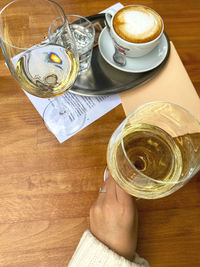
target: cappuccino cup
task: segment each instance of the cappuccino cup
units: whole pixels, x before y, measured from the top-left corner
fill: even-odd
[[[113,10],[109,10],[105,15],[106,20],[109,31],[112,38],[115,46],[119,51],[121,53],[129,57],[140,57],[145,55],[152,51],[158,44],[163,33],[164,29],[164,25],[163,21],[161,17],[157,12],[150,8],[145,6],[139,5],[130,5],[124,7],[118,11]]]

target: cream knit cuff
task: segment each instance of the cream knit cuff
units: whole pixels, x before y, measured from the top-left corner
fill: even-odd
[[[106,246],[93,236],[89,230],[86,230],[83,235],[70,262],[69,261],[68,267],[150,267],[150,266],[147,261],[137,255],[136,256],[134,262],[131,262],[124,258],[125,257],[120,256]]]

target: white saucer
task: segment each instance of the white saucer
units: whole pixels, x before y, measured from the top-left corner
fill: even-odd
[[[167,54],[168,50],[168,42],[166,37],[164,33],[162,37],[157,47],[154,48],[151,52],[146,55],[141,57],[136,58],[138,57],[133,58],[127,57],[127,61],[126,66],[120,66],[115,63],[113,59],[113,55],[115,50],[114,47],[113,42],[107,29],[107,27],[105,27],[100,34],[98,43],[99,45],[99,49],[101,54],[107,63],[108,63],[114,67],[122,71],[136,73],[145,72],[153,69],[160,65],[164,60]]]

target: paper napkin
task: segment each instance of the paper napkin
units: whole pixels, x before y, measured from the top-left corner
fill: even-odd
[[[121,101],[126,115],[127,115],[139,106],[145,103],[155,101],[168,101],[173,103],[178,104],[190,111],[199,121],[200,119],[200,100],[198,95],[186,71],[172,42],[170,41],[171,49],[168,61],[164,67],[158,75],[150,81],[138,87],[120,94]]]

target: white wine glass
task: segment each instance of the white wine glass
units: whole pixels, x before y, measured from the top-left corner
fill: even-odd
[[[77,49],[67,21],[66,16],[61,6],[53,0],[14,0],[5,6],[0,12],[0,40],[1,48],[10,72],[24,90],[37,97],[44,98],[48,98],[55,97],[47,106],[44,112],[43,117],[46,125],[52,132],[66,136],[71,135],[81,129],[85,121],[85,115],[74,111],[69,104],[64,101],[60,95],[64,93],[71,88],[77,78],[79,67],[79,63]]]
[[[119,185],[128,193],[138,198],[153,199],[164,197],[174,192],[180,188],[194,176],[200,170],[200,123],[189,111],[178,105],[167,102],[153,102],[142,105],[131,113],[119,126],[115,131],[109,141],[107,152],[107,166],[112,176]]]

